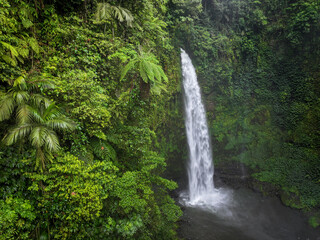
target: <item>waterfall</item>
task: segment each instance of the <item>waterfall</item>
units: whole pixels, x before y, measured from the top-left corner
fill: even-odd
[[[201,96],[199,84],[198,85],[195,69],[190,58],[186,52],[181,49],[181,56],[182,70],[184,94],[185,115],[185,121],[188,145],[189,149],[189,163],[188,167],[189,189],[189,201],[192,203],[200,202],[210,195],[214,192],[213,173],[212,153],[210,143],[208,127],[207,128],[206,113],[201,100]]]

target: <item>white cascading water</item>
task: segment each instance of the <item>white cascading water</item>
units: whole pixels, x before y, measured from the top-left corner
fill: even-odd
[[[187,53],[181,49],[182,74],[183,78],[184,96],[185,111],[186,113],[185,121],[190,158],[188,167],[189,187],[189,197],[190,203],[195,203],[200,202],[210,194],[214,192],[213,175],[213,169],[212,156],[209,135],[206,118],[206,114],[201,98],[200,88],[198,84],[195,69]]]

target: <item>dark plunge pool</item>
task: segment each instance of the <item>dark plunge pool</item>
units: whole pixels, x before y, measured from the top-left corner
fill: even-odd
[[[314,229],[308,225],[308,219],[299,211],[287,207],[283,205],[278,198],[272,197],[265,197],[260,194],[247,189],[230,190],[226,189],[220,189],[224,194],[225,203],[215,203],[211,206],[194,206],[189,204],[183,199],[186,195],[180,199],[184,211],[184,215],[181,222],[179,232],[180,237],[185,239],[218,240],[320,240],[320,231]]]

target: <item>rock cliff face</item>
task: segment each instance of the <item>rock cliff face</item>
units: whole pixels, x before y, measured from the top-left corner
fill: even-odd
[[[248,167],[244,164],[240,162],[232,161],[226,161],[228,162],[223,162],[216,164],[215,169],[215,183],[216,187],[227,186],[237,189],[240,188],[248,188],[253,190],[257,192],[260,192],[265,195],[272,196],[280,196],[280,192],[278,187],[273,185],[269,183],[259,181],[252,177],[252,175],[255,171]]]
[[[252,170],[247,167],[242,163],[234,161],[229,161],[227,162],[222,162],[215,165],[215,175],[214,173],[215,181],[215,187],[219,187],[225,185],[229,186],[233,188],[238,188],[245,187],[249,188],[251,184],[252,180],[251,174]]]
[[[214,178],[216,188],[227,186],[235,189],[242,188],[248,188],[253,190],[253,191],[261,193],[266,196],[275,196],[279,197],[283,204],[289,207],[298,209],[302,209],[302,207],[299,196],[292,192],[288,192],[273,184],[266,182],[259,181],[252,176],[256,171],[252,169],[240,162],[232,161],[227,161],[216,164]]]

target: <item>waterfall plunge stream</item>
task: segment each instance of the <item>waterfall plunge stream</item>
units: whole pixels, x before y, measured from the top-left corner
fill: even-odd
[[[222,203],[225,203],[226,194],[221,192],[214,188],[214,184],[213,179],[214,171],[212,159],[212,154],[206,118],[206,113],[201,98],[200,88],[197,79],[195,69],[190,58],[186,52],[181,49],[181,56],[182,70],[184,94],[185,115],[185,121],[189,152],[189,160],[188,173],[189,183],[188,204],[193,205],[203,205],[216,206]]]
[[[196,202],[203,196],[209,193],[213,192],[214,187],[213,180],[213,168],[211,150],[208,129],[206,119],[205,110],[201,100],[200,88],[198,84],[195,70],[189,57],[183,49],[181,55],[184,93],[184,100],[186,116],[185,121],[190,158],[188,170],[189,184],[189,197],[191,202]]]

